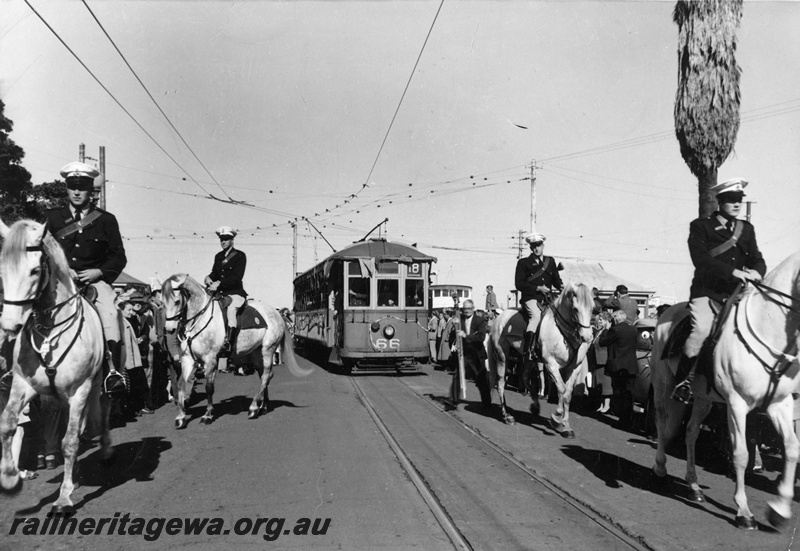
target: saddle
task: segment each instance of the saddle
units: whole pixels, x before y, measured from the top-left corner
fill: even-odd
[[[267,328],[266,320],[262,316],[255,308],[249,305],[247,300],[243,305],[236,310],[236,317],[239,330],[258,328]],[[226,330],[228,329],[229,324],[227,314],[227,309],[231,302],[231,298],[227,296],[219,298],[215,298],[219,303],[221,309]]]

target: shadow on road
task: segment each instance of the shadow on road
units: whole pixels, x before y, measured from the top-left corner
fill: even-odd
[[[161,454],[172,448],[171,442],[165,441],[163,437],[148,437],[139,441],[127,442],[114,446],[114,462],[108,466],[102,459],[102,451],[99,447],[89,455],[78,462],[79,474],[76,478],[81,485],[72,496],[76,511],[80,510],[85,504],[130,481],[147,482],[153,480],[152,474],[158,466]],[[44,508],[49,508],[58,496],[63,478],[63,472],[43,482],[47,484],[57,484],[55,491],[41,498],[36,505],[16,511],[16,515],[29,516],[38,513]],[[79,493],[81,488],[96,487],[96,489],[87,493],[81,497]],[[36,487],[41,490],[41,482]]]

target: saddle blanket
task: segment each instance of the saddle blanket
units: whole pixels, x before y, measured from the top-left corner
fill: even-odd
[[[266,328],[267,326],[266,320],[263,317],[255,308],[246,303],[243,307],[237,310],[237,318],[239,330],[259,328]],[[224,299],[220,301],[221,308],[226,327],[228,326],[227,313],[227,308],[230,303],[230,299],[228,297],[224,297]]]

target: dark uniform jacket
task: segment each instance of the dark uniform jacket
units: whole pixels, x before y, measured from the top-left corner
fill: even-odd
[[[536,288],[541,285],[560,291],[564,287],[557,268],[557,263],[552,257],[542,256],[540,261],[533,253],[527,257],[520,259],[517,264],[515,274],[515,288],[521,292],[521,304],[533,299],[541,302],[545,300],[545,294],[538,291]],[[547,258],[547,269],[539,276],[535,278],[531,277],[540,271]]]
[[[738,220],[736,224],[743,224],[743,230],[736,244],[716,257],[711,256],[710,251],[732,237],[733,232],[725,226],[726,219],[716,212],[711,217],[697,219],[691,222],[688,243],[691,257],[695,270],[690,292],[690,299],[706,296],[718,301],[723,301],[732,294],[740,280],[732,275],[734,269],[752,268],[763,276],[766,272],[766,265],[758,248],[753,225],[743,220]]]
[[[631,324],[626,321],[621,323],[614,325],[600,335],[598,342],[599,346],[604,347],[608,347],[608,355],[606,365],[606,370],[610,373],[616,373],[620,371],[624,371],[631,375],[636,375],[638,371],[636,352],[636,345],[638,337],[638,330]]]
[[[102,279],[109,284],[113,283],[118,277],[127,263],[125,252],[117,221],[113,215],[101,209],[91,208],[84,218],[88,217],[94,210],[100,213],[99,217],[85,225],[82,229],[71,234],[57,239],[64,251],[70,268],[77,271],[88,269],[100,269],[102,273]],[[74,219],[71,208],[67,207],[48,210],[45,214],[50,232],[56,237],[59,231],[73,223]]]
[[[462,339],[463,349],[465,358],[468,356],[477,357],[478,360],[484,360],[488,358],[484,343],[485,335],[487,334],[488,328],[486,319],[474,313],[469,332],[466,337]],[[456,331],[450,332],[449,341],[451,347],[456,341]],[[466,332],[465,317],[461,314],[460,319],[461,324],[460,329]]]
[[[627,294],[617,297],[611,297],[606,300],[605,306],[612,309],[612,311],[621,310],[625,312],[629,321],[634,322],[638,317],[638,305],[635,299],[632,298]]]
[[[236,295],[248,297],[243,287],[243,277],[245,272],[247,260],[245,253],[232,247],[226,258],[225,250],[219,252],[215,255],[213,267],[209,276],[212,281],[220,281],[218,291],[225,295]]]

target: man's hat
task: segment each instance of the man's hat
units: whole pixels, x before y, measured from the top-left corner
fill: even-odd
[[[90,180],[90,183],[93,183],[95,178],[100,175],[99,171],[90,165],[79,162],[71,162],[62,168],[60,172],[61,175],[64,179],[69,180],[75,178],[85,178]]]
[[[234,238],[238,233],[229,226],[221,226],[216,230],[216,234],[220,237],[227,237]]]
[[[709,191],[718,199],[721,194],[728,193],[738,193],[742,198],[744,195],[743,189],[749,184],[744,178],[733,178],[717,184],[711,187]]]
[[[534,232],[526,235],[525,237],[525,241],[530,244],[538,243],[542,243],[546,240],[546,236],[543,234]]]

